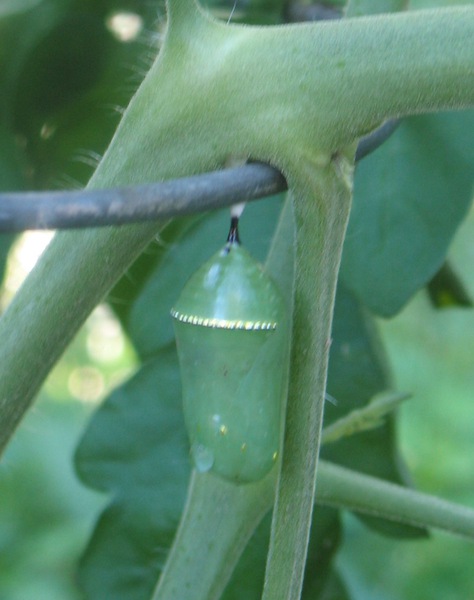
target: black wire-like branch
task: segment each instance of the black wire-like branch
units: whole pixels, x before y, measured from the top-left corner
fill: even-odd
[[[97,227],[153,220],[164,220],[174,217],[215,209],[272,195],[287,189],[286,181],[276,169],[261,163],[251,163],[243,166],[154,184],[112,189],[73,191],[56,191],[0,194],[0,232],[22,231],[29,229],[61,229]]]
[[[162,220],[224,207],[269,196],[287,190],[286,180],[276,169],[261,163],[250,163],[243,166],[154,184],[123,188],[100,190],[28,192],[0,193],[0,232],[17,232],[32,229],[67,229],[109,226],[153,220]],[[361,140],[356,153],[356,160],[360,160],[379,146],[387,139],[398,125],[398,121],[389,121]]]
[[[400,119],[390,119],[384,123],[378,128],[368,135],[360,139],[356,152],[355,161],[357,162],[373,152],[387,140],[394,132],[400,124]]]

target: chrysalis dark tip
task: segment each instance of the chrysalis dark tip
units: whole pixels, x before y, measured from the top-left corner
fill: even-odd
[[[227,236],[226,253],[229,252],[232,245],[235,244],[239,245],[240,241],[238,228],[239,218],[235,216],[231,216],[231,222],[228,237]]]

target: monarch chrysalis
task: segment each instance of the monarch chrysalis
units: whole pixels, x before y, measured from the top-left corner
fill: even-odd
[[[202,472],[211,471],[231,481],[248,482],[259,480],[268,473],[278,458],[280,437],[280,421],[284,375],[285,342],[287,333],[284,302],[278,289],[263,269],[240,244],[237,231],[237,218],[233,217],[227,244],[191,277],[171,312],[173,317],[182,379],[184,414],[191,445],[191,453],[196,469]]]

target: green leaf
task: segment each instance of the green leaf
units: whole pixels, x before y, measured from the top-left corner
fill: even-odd
[[[385,354],[372,316],[346,287],[341,282],[337,291],[328,377],[328,393],[335,399],[336,405],[326,402],[324,424],[325,428],[356,410],[367,406],[373,397],[391,387]],[[402,461],[396,449],[393,417],[389,417],[381,427],[341,439],[336,443],[324,446],[321,451],[321,457],[355,470],[398,483],[406,484],[402,467]],[[379,520],[364,518],[364,522],[389,535],[407,537],[416,537],[423,534],[421,530],[403,525],[397,525]]]
[[[156,359],[148,363],[127,383],[112,394],[95,414],[78,448],[75,461],[78,473],[85,484],[110,494],[111,503],[102,516],[82,560],[79,577],[86,598],[95,599],[99,597],[129,600],[142,600],[150,595],[177,525],[184,502],[190,468],[188,457],[188,446],[182,414],[180,394],[180,379],[175,353],[173,349],[165,351]]]
[[[342,540],[342,534],[339,511],[318,506],[315,512],[310,537],[302,596],[302,600],[311,600],[327,598],[333,585],[333,578],[334,574],[332,565]]]
[[[445,262],[431,280],[427,283],[427,292],[432,303],[435,307],[440,309],[454,307],[465,307],[470,308],[473,306],[473,302],[464,284],[449,262]]]
[[[134,40],[123,42],[111,31],[109,18],[115,12],[125,11],[123,5],[116,0],[97,0],[91,3],[80,0],[43,0],[34,4],[29,12],[22,13],[0,25],[1,64],[0,83],[3,118],[23,137],[28,154],[35,187],[57,187],[60,179],[62,186],[81,185],[87,181],[117,127],[121,110],[129,101],[140,81],[139,69],[148,67],[156,50],[145,50],[145,38],[151,34],[142,33]],[[156,20],[154,7],[139,5],[129,7],[142,21],[142,31],[150,31]],[[132,73],[130,65],[137,65]]]
[[[0,19],[11,16],[15,14],[25,12],[29,10],[39,3],[43,2],[43,0],[2,0],[2,4],[0,6]]]
[[[155,272],[159,269],[162,262],[168,260],[168,255],[174,244],[178,244],[181,239],[196,220],[203,217],[198,217],[175,219],[163,227],[156,239],[154,239],[111,290],[107,298],[108,302],[121,322],[124,329],[130,332],[130,317],[135,304],[139,299],[145,285],[149,285],[149,280],[153,279]],[[148,344],[145,339],[144,345]]]
[[[321,600],[350,600],[351,597],[343,581],[342,574],[338,572],[333,570],[326,586],[320,599]]]
[[[166,558],[167,551],[171,544],[176,530],[176,519],[180,515],[173,515],[173,521],[167,524],[163,522],[162,515],[153,510],[152,500],[159,501],[160,497],[147,489],[147,495],[128,496],[126,504],[122,499],[112,502],[101,515],[95,527],[94,534],[81,560],[78,576],[78,582],[85,599],[95,600],[99,597],[121,600],[147,600],[151,595],[154,585]]]
[[[268,514],[259,525],[249,542],[222,596],[222,600],[239,600],[244,597],[247,600],[260,600],[263,587],[266,559],[268,547],[271,519],[270,513]]]
[[[422,287],[431,279],[445,259],[448,247],[472,200],[474,152],[471,136],[474,125],[474,111],[416,117],[405,120],[392,137],[375,153],[360,163],[356,171],[354,203],[343,254],[341,272],[345,283],[372,311],[384,316],[393,315]]]

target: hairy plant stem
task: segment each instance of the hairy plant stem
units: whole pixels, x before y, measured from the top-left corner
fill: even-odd
[[[181,598],[188,600],[218,600],[221,595],[246,544],[263,517],[268,512],[273,499],[275,478],[273,472],[261,482],[244,486],[231,483],[209,474],[198,474],[194,472],[191,479],[187,502],[174,542],[158,584],[151,600],[169,600]]]
[[[367,515],[388,519],[392,521],[417,526],[442,530],[474,541],[474,510],[434,496],[385,481],[321,460],[318,471],[318,484],[316,498],[318,504],[355,511]]]
[[[282,463],[277,489],[263,599],[298,600],[301,594],[314,499],[333,311],[338,270],[351,201],[353,152],[348,156],[335,156],[324,168],[301,158],[297,168],[301,170],[293,188],[296,228],[296,270],[292,349],[287,411]]]

